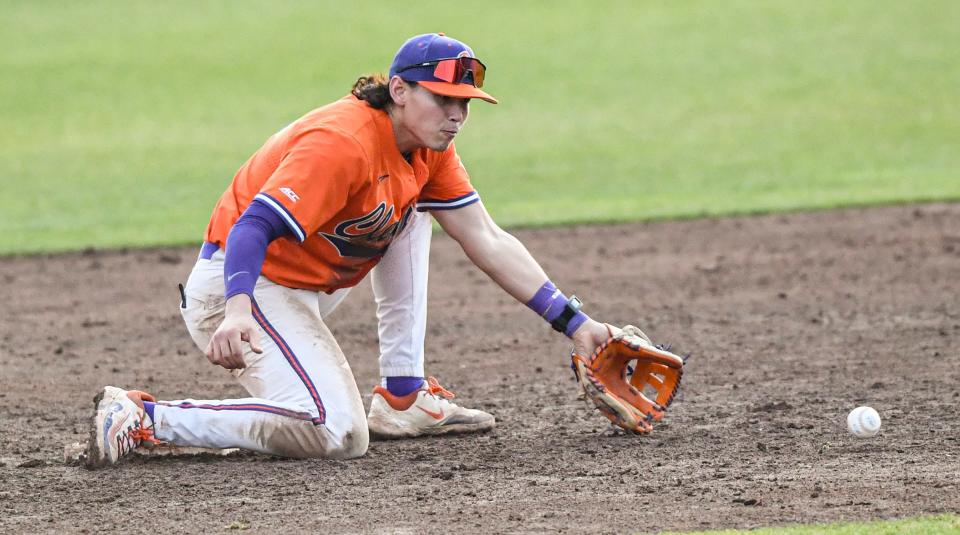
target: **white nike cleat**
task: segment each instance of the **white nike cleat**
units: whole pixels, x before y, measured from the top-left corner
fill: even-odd
[[[392,395],[387,389],[380,386],[374,387],[370,410],[367,419],[371,438],[382,439],[410,438],[427,435],[438,435],[452,433],[465,433],[487,431],[495,426],[494,416],[480,410],[463,408],[449,401],[455,395],[442,387],[435,378],[429,377],[424,388],[401,397]]]
[[[128,391],[107,385],[94,399],[95,408],[92,423],[90,439],[84,461],[86,467],[92,469],[114,464],[137,448],[144,441],[154,443],[158,442],[153,437],[152,423],[146,425],[144,420],[149,420],[144,411],[143,400],[155,401],[153,397],[141,391]]]

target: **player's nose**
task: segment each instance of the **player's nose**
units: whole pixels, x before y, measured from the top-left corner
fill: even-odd
[[[458,99],[448,107],[448,118],[452,121],[458,123],[464,122],[467,116],[469,109],[469,99]]]

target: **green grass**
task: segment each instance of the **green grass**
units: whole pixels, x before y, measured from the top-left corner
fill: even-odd
[[[902,520],[861,523],[840,523],[820,525],[768,528],[752,530],[727,530],[703,532],[684,532],[683,535],[738,535],[742,534],[757,535],[952,535],[960,533],[960,517],[953,515],[939,515],[930,517],[922,517]],[[671,532],[665,532],[661,535],[678,535]]]
[[[470,43],[489,66],[487,89],[502,100],[498,107],[477,102],[458,147],[489,210],[507,226],[694,216],[960,198],[960,35],[956,31],[960,3],[949,0],[899,2],[811,0],[650,2],[522,2],[497,0],[458,11],[449,2],[373,3],[267,1],[61,2],[4,1],[0,21],[0,253],[199,242],[213,204],[239,166],[273,132],[310,109],[342,96],[358,74],[386,69],[396,49],[410,34],[441,30]]]

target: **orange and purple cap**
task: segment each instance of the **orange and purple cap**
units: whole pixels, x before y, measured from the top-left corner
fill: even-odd
[[[396,54],[390,68],[389,77],[397,76],[406,81],[414,81],[433,93],[458,98],[477,98],[496,104],[498,100],[481,89],[485,75],[485,67],[474,55],[472,49],[462,42],[446,36],[442,33],[429,33],[415,36],[407,40]]]

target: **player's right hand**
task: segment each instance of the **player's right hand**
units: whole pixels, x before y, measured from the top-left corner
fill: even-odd
[[[612,325],[600,323],[592,319],[588,318],[572,335],[575,353],[587,357],[592,356],[597,347],[608,340],[611,337],[619,333],[620,329]]]
[[[241,369],[246,366],[243,357],[243,342],[249,343],[251,350],[258,354],[263,352],[259,342],[259,326],[251,315],[250,297],[242,293],[231,297],[227,302],[225,317],[211,339],[205,351],[206,356],[211,363],[229,369]]]

